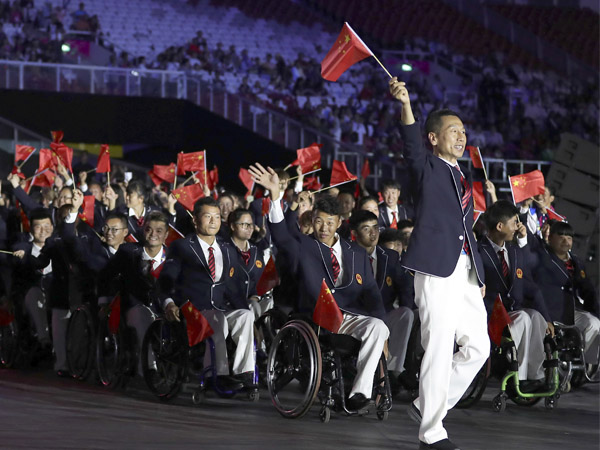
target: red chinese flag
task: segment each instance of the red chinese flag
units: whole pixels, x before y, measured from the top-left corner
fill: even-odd
[[[194,172],[197,171],[204,171],[206,167],[205,164],[205,151],[199,151],[201,152],[185,153],[179,153],[177,156],[177,175],[184,175],[188,171]]]
[[[211,191],[215,189],[219,181],[218,167],[214,166],[212,170],[208,172],[208,175],[207,180],[208,186]]]
[[[169,223],[169,228],[167,236],[165,240],[165,245],[168,246],[173,242],[184,237],[184,235],[172,225],[170,224]]]
[[[320,183],[319,177],[309,177],[304,179],[303,185],[306,190],[311,190],[315,191],[319,190],[323,187],[322,183]]]
[[[486,210],[486,203],[483,185],[483,183],[479,181],[475,181],[473,184],[473,191],[474,210],[485,212]]]
[[[350,67],[354,64],[370,56],[374,56],[373,53],[353,30],[347,22],[345,22],[343,28],[332,47],[321,63],[321,74],[323,78],[329,81],[335,81]]]
[[[45,169],[44,171],[39,173],[33,177],[31,185],[35,186],[44,187],[51,187],[53,186],[56,175],[53,171],[49,169]]]
[[[535,171],[511,177],[509,177],[510,186],[514,203],[515,205],[527,199],[544,193],[545,189],[544,190],[545,183],[543,173],[539,170],[533,170]]]
[[[100,152],[98,159],[96,173],[103,173],[110,172],[111,170],[109,147],[107,144],[102,144]]]
[[[112,301],[109,306],[110,310],[108,320],[108,327],[111,334],[115,334],[118,332],[120,321],[120,310],[121,302],[120,295],[117,295]]]
[[[550,209],[547,209],[546,211],[548,218],[549,219],[558,221],[562,222],[566,222],[566,218],[565,217],[560,215],[554,211]]]
[[[25,179],[25,176],[19,169],[16,165],[14,165],[11,171],[11,174],[16,174],[19,178],[24,179]]]
[[[196,345],[212,335],[214,332],[207,320],[198,309],[194,307],[189,300],[180,308],[186,320],[187,333],[188,337],[188,343],[190,347]]]
[[[0,326],[4,327],[8,326],[13,322],[14,318],[14,314],[12,314],[9,310],[4,308],[0,308]]]
[[[155,186],[160,186],[164,180],[163,180],[154,174],[153,170],[151,170],[147,172],[148,175]]]
[[[21,219],[23,232],[30,232],[30,223],[28,218],[22,208],[19,208],[20,216]]]
[[[52,141],[54,143],[61,143],[64,136],[64,132],[59,130],[57,131],[51,131]]]
[[[55,154],[49,149],[40,149],[38,173],[46,169],[54,169],[57,164],[57,159]]]
[[[503,330],[508,325],[512,323],[512,320],[508,314],[499,295],[498,295],[495,300],[492,312],[488,324],[488,333],[492,342],[498,346],[501,344]]]
[[[369,160],[367,159],[365,159],[361,172],[361,179],[366,179],[370,174],[371,173],[370,168]]]
[[[72,172],[73,149],[61,144],[57,144],[51,143],[51,147],[57,156],[60,163],[66,167],[71,174]]]
[[[300,165],[302,169],[302,173],[305,175],[316,171],[321,169],[321,154],[320,150],[323,144],[313,143],[309,147],[303,148],[296,150],[297,154],[297,159],[290,165],[295,166]]]
[[[195,202],[205,196],[201,184],[197,183],[190,185],[181,187],[176,189],[171,192],[176,197],[178,202],[182,204],[188,211],[193,211]]]
[[[175,163],[172,163],[168,165],[154,165],[152,171],[154,176],[168,183],[173,183],[175,179],[175,173],[176,167]]]
[[[323,279],[319,296],[313,314],[313,321],[318,325],[334,333],[337,333],[343,321],[343,316],[330,290]]]
[[[31,146],[21,145],[16,145],[15,150],[15,163],[21,161],[27,161],[31,155],[35,152],[35,148]]]
[[[261,296],[265,294],[271,290],[279,284],[279,279],[277,271],[275,265],[274,258],[271,256],[264,269],[257,283],[256,291],[259,296]]]
[[[334,160],[331,175],[330,185],[331,187],[357,180],[357,176],[349,172],[344,162]]]
[[[474,168],[483,169],[484,165],[481,153],[479,147],[471,146],[466,146],[466,149],[469,151],[472,162]]]
[[[246,188],[248,192],[246,195],[250,194],[252,192],[254,185],[254,183],[250,174],[248,170],[244,168],[241,168],[238,175],[240,179]]]
[[[137,243],[139,242],[137,238],[133,235],[130,232],[125,238],[124,240],[129,243]]]
[[[83,212],[79,213],[78,217],[84,222],[93,227],[94,225],[94,215],[95,197],[92,195],[86,195],[83,199]]]

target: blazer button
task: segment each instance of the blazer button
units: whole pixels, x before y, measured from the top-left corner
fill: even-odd
[[[335,293],[335,289],[331,289],[331,293],[334,294]]]
[[[461,234],[459,237],[459,241],[460,239],[462,241],[464,238],[463,234],[462,236]]]
[[[248,283],[248,281],[245,281],[246,286]]]
[[[564,290],[564,286],[561,286],[561,290]]]

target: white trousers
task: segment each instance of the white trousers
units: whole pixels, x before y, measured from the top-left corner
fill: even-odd
[[[255,368],[254,343],[254,313],[250,310],[239,309],[232,311],[224,312],[216,310],[205,310],[201,312],[205,317],[213,329],[214,333],[211,337],[215,345],[215,362],[210,361],[210,353],[207,348],[204,359],[204,364],[206,368],[212,363],[216,369],[217,375],[229,375],[229,369],[226,346],[226,339],[230,334],[236,346],[232,370],[233,374],[240,374],[246,372],[253,372]]]
[[[425,443],[433,443],[448,437],[442,422],[448,411],[458,402],[478,371],[489,356],[490,347],[487,329],[486,312],[474,269],[469,270],[471,263],[467,255],[461,255],[453,273],[447,278],[436,277],[419,273],[415,273],[415,301],[418,308],[421,322],[421,341],[425,352],[422,360],[420,372],[419,397],[415,401],[415,406],[421,411],[422,419],[418,438]],[[454,341],[460,345],[460,350],[454,354]]]
[[[545,357],[544,350],[544,339],[547,327],[547,323],[544,318],[538,311],[531,309],[525,309],[508,312],[513,322],[508,326],[517,351],[518,359],[518,370],[519,380],[540,380],[545,378],[544,371],[542,365]]]
[[[147,307],[143,305],[136,305],[128,310],[125,316],[127,326],[134,328],[136,332],[138,353],[141,355],[141,351],[143,340],[147,330],[156,318],[153,312]],[[149,348],[148,363],[152,368],[156,368],[156,363],[153,354]],[[140,355],[138,363],[138,373],[143,377],[142,360]]]
[[[49,344],[50,340],[47,316],[45,306],[45,298],[42,290],[38,287],[32,287],[27,293],[24,300],[25,308],[32,322],[37,338],[41,344]]]
[[[598,348],[600,344],[600,319],[599,319],[590,313],[586,311],[575,310],[575,326],[583,333],[585,357],[586,363],[591,364],[598,364]]]
[[[66,338],[69,320],[71,316],[70,310],[66,309],[62,309],[52,308],[52,335],[55,358],[54,371],[68,371],[68,367],[66,345]]]
[[[412,328],[414,321],[414,314],[412,310],[406,307],[400,307],[387,313],[384,320],[388,328],[390,333],[388,341],[388,347],[389,353],[387,361],[388,371],[402,372],[404,369],[404,364],[407,351],[407,347]]]
[[[377,366],[382,354],[385,342],[389,336],[389,330],[383,321],[374,317],[350,314],[343,314],[343,321],[337,334],[344,334],[349,335],[361,341],[361,347],[359,351],[357,362],[357,373],[349,396],[360,393],[370,400],[372,394],[374,377]]]
[[[273,308],[274,304],[274,300],[272,296],[262,298],[260,301],[248,300],[249,307],[254,313],[255,320],[259,318],[263,314],[267,311]]]

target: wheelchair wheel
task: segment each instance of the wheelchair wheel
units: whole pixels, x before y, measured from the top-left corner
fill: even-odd
[[[17,358],[18,350],[18,344],[17,327],[14,319],[10,324],[0,327],[0,365],[4,368],[10,368],[14,367]]]
[[[486,388],[491,366],[491,360],[489,357],[471,383],[455,407],[463,409],[469,408],[478,402],[481,398]]]
[[[374,386],[374,392],[373,399],[374,397],[377,412],[376,414],[378,419],[382,421],[387,420],[389,412],[392,407],[392,397],[390,381],[388,376],[387,363],[384,355],[382,355],[375,373]]]
[[[127,349],[126,335],[127,331],[122,322],[116,334],[111,333],[108,322],[108,316],[101,318],[96,339],[96,360],[98,373],[101,383],[105,386],[111,388],[118,388],[124,386],[133,372],[130,352]]]
[[[284,325],[274,339],[269,354],[267,364],[267,383],[272,402],[279,413],[286,418],[300,418],[309,411],[319,390],[322,370],[321,352],[318,339],[310,325],[303,321],[293,320]]]
[[[67,360],[70,372],[74,378],[81,380],[86,380],[92,370],[94,363],[94,353],[96,345],[94,319],[88,305],[82,305],[74,311],[69,320],[67,332]]]
[[[255,324],[262,334],[267,353],[268,352],[275,337],[278,332],[287,320],[287,315],[280,310],[276,309],[272,309],[267,311],[256,320]]]
[[[151,324],[146,333],[142,344],[141,355],[145,382],[152,393],[159,397],[159,399],[166,401],[175,397],[180,390],[187,372],[188,362],[188,347],[182,324],[169,322],[163,319],[158,319]],[[152,356],[155,361],[150,361]]]

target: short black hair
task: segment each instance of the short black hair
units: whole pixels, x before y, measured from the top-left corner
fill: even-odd
[[[284,178],[286,178],[289,182],[290,176],[284,169],[278,168],[274,170],[275,172],[278,176],[281,181]]]
[[[425,132],[427,136],[431,132],[438,134],[441,130],[443,116],[454,116],[460,119],[460,116],[455,112],[449,109],[440,109],[431,112],[428,116],[425,123]]]
[[[404,219],[397,222],[397,229],[401,231],[402,229],[410,227],[414,227],[414,223],[412,220],[408,219]]]
[[[378,220],[376,215],[370,211],[364,210],[358,210],[352,214],[349,220],[350,229],[356,231],[360,226],[362,224],[368,221],[373,221],[377,222]]]
[[[402,234],[399,230],[391,228],[387,228],[381,232],[378,241],[378,245],[383,246],[388,243],[398,241],[403,243],[403,238]]]
[[[320,197],[319,199],[314,202],[313,210],[315,213],[319,211],[333,216],[340,216],[340,207],[337,199],[330,196],[325,195]]]
[[[124,228],[128,228],[128,221],[127,216],[123,213],[122,213],[114,211],[108,213],[105,220],[105,223],[112,219],[118,219],[121,223]]]
[[[396,189],[401,190],[401,185],[398,181],[391,179],[387,179],[383,181],[381,191],[383,192],[386,188],[389,189]]]
[[[484,216],[486,225],[489,231],[495,229],[498,223],[504,223],[509,220],[514,216],[519,214],[519,209],[515,205],[508,201],[504,200],[500,200],[488,207],[486,211]]]
[[[30,225],[33,226],[34,221],[39,221],[43,220],[48,219],[52,222],[52,214],[50,210],[46,208],[36,208],[30,212],[29,217]]]
[[[574,233],[574,229],[570,224],[566,222],[556,221],[550,227],[550,235],[564,235],[573,237]]]
[[[217,201],[212,197],[204,197],[195,202],[193,213],[194,217],[197,217],[201,211],[204,206],[214,207],[218,208],[219,207]]]
[[[228,219],[228,224],[230,227],[241,219],[242,216],[247,214],[253,217],[251,212],[247,209],[243,208],[236,208],[229,214]]]
[[[374,201],[376,204],[380,204],[379,203],[378,199],[372,196],[364,196],[366,197],[361,197],[358,202],[357,207],[360,210],[366,203],[370,201]]]
[[[101,187],[102,189],[102,184],[97,180],[94,178],[93,178],[88,181],[87,182],[88,190],[93,185],[97,185]]]
[[[151,221],[161,222],[163,223],[168,227],[169,223],[169,220],[165,214],[161,211],[157,210],[153,210],[148,213],[145,218],[144,222],[147,223]]]

